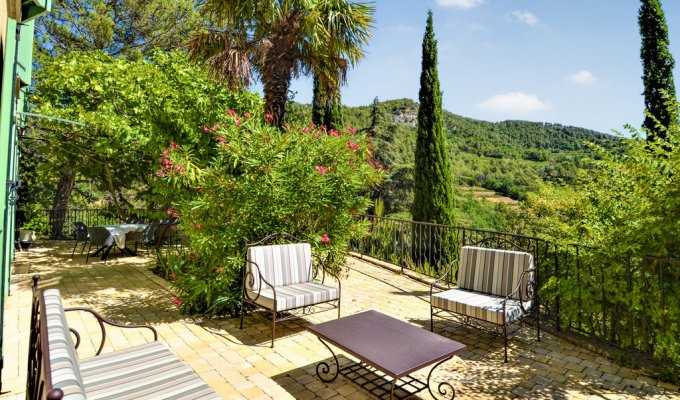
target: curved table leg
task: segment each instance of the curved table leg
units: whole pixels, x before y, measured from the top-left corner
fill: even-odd
[[[337,357],[330,347],[319,337],[320,342],[330,351],[334,359],[335,365],[335,370],[334,374],[330,373],[331,367],[327,362],[321,361],[316,367],[316,374],[323,382],[328,383],[333,382],[338,377],[340,368]],[[327,376],[330,375],[327,379],[322,374]]]
[[[455,399],[456,395],[455,389],[450,383],[446,382],[441,382],[437,387],[437,391],[439,395],[445,397],[443,398],[448,398],[449,394],[449,390],[451,392],[450,397],[451,400]],[[451,359],[453,356],[447,358],[440,361],[432,367],[428,375],[427,382],[427,387],[429,392],[432,397],[436,399],[438,398],[432,391],[430,386],[430,382],[433,371],[440,365],[445,362]]]

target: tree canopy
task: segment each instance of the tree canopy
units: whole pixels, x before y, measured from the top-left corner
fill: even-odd
[[[227,108],[258,113],[260,100],[256,95],[246,92],[230,92],[210,79],[206,71],[190,63],[182,52],[152,53],[147,60],[128,61],[125,57],[115,58],[101,52],[71,52],[66,55],[46,60],[42,68],[36,72],[37,89],[32,99],[35,106],[35,112],[85,123],[87,127],[40,120],[31,125],[28,137],[37,143],[39,152],[50,160],[40,171],[47,177],[69,170],[92,181],[99,190],[108,194],[107,198],[118,208],[128,207],[143,194],[152,176],[154,160],[169,141],[198,144],[206,141],[204,125],[224,118]],[[145,202],[157,200],[162,204],[162,199],[153,199],[146,197]]]
[[[345,82],[347,70],[358,62],[364,55],[363,46],[368,42],[374,9],[372,5],[346,0],[322,0],[313,2],[302,0],[273,0],[250,2],[231,0],[207,0],[200,10],[211,23],[211,27],[193,40],[190,49],[193,57],[207,62],[214,76],[231,87],[238,87],[249,84],[256,73],[264,86],[265,112],[271,115],[272,122],[280,127],[284,123],[285,111],[291,79],[300,75],[314,74],[319,77],[319,84],[330,91]]]

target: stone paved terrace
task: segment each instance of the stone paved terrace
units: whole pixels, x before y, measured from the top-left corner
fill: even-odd
[[[82,305],[92,307],[114,321],[132,323],[148,323],[157,327],[161,338],[217,392],[226,399],[370,399],[368,393],[342,376],[330,384],[323,383],[315,375],[316,363],[330,358],[328,351],[314,336],[305,330],[306,324],[334,319],[334,310],[315,315],[303,320],[288,321],[276,327],[279,335],[274,350],[269,347],[270,324],[256,318],[246,318],[243,330],[238,330],[238,318],[212,319],[190,318],[180,314],[172,302],[174,298],[169,285],[149,270],[154,264],[154,257],[111,258],[106,264],[95,259],[86,265],[83,255],[69,261],[72,242],[43,242],[27,252],[18,253],[5,320],[5,365],[2,375],[3,399],[23,399],[31,295],[30,277],[37,272],[45,277],[62,276],[60,287],[66,306]],[[510,341],[509,364],[502,364],[502,340],[477,330],[447,322],[438,322],[435,331],[467,345],[467,350],[441,366],[435,373],[434,380],[449,380],[457,389],[459,399],[478,399],[530,398],[535,399],[615,399],[644,398],[663,399],[680,398],[678,386],[658,381],[638,371],[620,367],[597,355],[546,333],[538,344],[533,328],[522,328]],[[342,283],[342,315],[374,309],[418,326],[429,327],[428,286],[351,257],[349,276]],[[147,341],[140,332],[124,332],[112,328],[107,349],[118,349]],[[96,325],[76,315],[70,322],[77,330],[86,329],[96,338]],[[94,354],[93,344],[85,342],[79,351],[82,358]],[[415,375],[426,380],[427,369]],[[421,398],[431,398],[426,391],[420,393]]]

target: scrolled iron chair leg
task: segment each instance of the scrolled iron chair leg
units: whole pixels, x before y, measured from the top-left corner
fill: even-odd
[[[271,348],[274,348],[275,334],[276,313],[276,312],[275,308],[272,313],[272,331]]]
[[[537,341],[540,342],[540,308],[537,307],[536,313],[537,331]]]
[[[243,299],[242,297],[241,305],[241,309],[240,322],[239,329],[243,329],[243,319],[246,312]]]
[[[430,306],[430,331],[433,332],[433,308],[434,307]]]
[[[504,363],[508,363],[507,353],[508,349],[507,327],[507,326],[504,322],[503,326],[504,340]]]

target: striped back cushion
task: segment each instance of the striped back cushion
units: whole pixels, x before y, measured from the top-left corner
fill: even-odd
[[[258,267],[262,278],[275,287],[293,284],[310,282],[312,279],[312,265],[311,248],[308,243],[300,243],[298,244],[268,245],[266,246],[253,246],[248,249],[248,261],[246,267],[248,271],[252,272],[254,276],[254,281],[253,290],[258,290],[259,284]],[[252,263],[256,264],[258,268],[254,267]]]
[[[62,303],[59,289],[50,289],[43,292],[46,315],[42,317],[46,321],[51,369],[52,387],[61,389],[64,393],[64,399],[73,400],[86,399],[77,353],[71,338]]]
[[[523,271],[533,267],[533,257],[530,253],[464,246],[460,251],[458,278],[458,287],[478,292],[502,296],[508,296],[515,288]],[[523,286],[521,290],[522,301],[528,300],[527,287],[530,277],[528,272],[523,278]],[[512,298],[520,299],[518,293]]]

